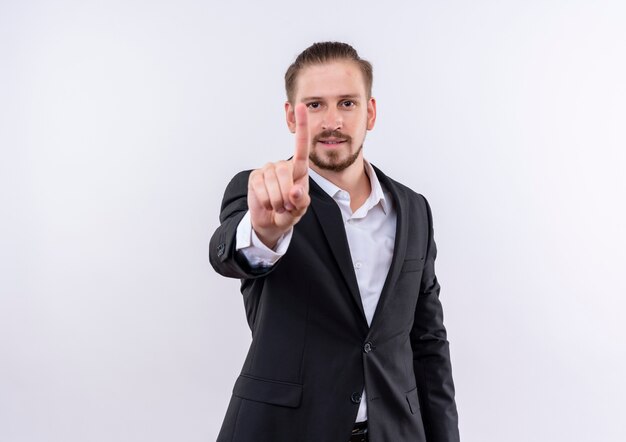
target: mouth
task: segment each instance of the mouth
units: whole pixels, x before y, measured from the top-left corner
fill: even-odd
[[[344,143],[348,140],[345,139],[333,138],[324,138],[326,139],[321,139],[317,142],[327,147],[334,147]]]

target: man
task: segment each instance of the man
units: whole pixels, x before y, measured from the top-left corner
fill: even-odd
[[[436,253],[430,208],[423,197],[389,178],[364,159],[362,148],[366,133],[375,126],[377,101],[371,96],[372,68],[349,44],[328,42],[314,44],[298,56],[285,75],[288,100],[285,104],[287,126],[295,136],[295,153],[291,159],[268,164],[258,170],[241,172],[228,184],[221,207],[220,225],[210,240],[210,263],[223,276],[241,278],[244,302],[253,340],[236,385],[217,441],[300,441],[451,442],[460,440],[448,346],[434,267]]]

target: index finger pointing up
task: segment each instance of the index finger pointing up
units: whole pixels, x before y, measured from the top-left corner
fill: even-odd
[[[294,180],[302,177],[306,175],[308,170],[309,144],[309,134],[307,118],[307,109],[305,104],[300,103],[295,106],[296,133],[295,134],[295,152],[293,158],[293,176]]]

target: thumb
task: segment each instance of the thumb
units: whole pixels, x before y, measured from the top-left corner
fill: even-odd
[[[309,197],[308,199],[307,191],[304,186],[300,185],[295,185],[291,190],[289,194],[289,198],[291,203],[297,210],[301,210],[307,207],[309,203],[308,204]]]
[[[298,200],[302,198],[304,192],[302,186],[298,185],[297,185],[292,188],[291,193],[293,199]]]

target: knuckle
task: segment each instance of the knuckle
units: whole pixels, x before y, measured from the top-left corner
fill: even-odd
[[[289,173],[290,171],[289,163],[285,161],[280,161],[282,162],[277,163],[275,167],[276,173],[280,175],[284,175]]]
[[[272,168],[264,169],[263,174],[263,175],[266,180],[269,179],[273,178],[275,175],[275,171],[273,167]]]
[[[264,183],[264,179],[263,175],[259,174],[257,174],[255,175],[250,177],[250,182],[254,188],[255,187],[262,186]]]

